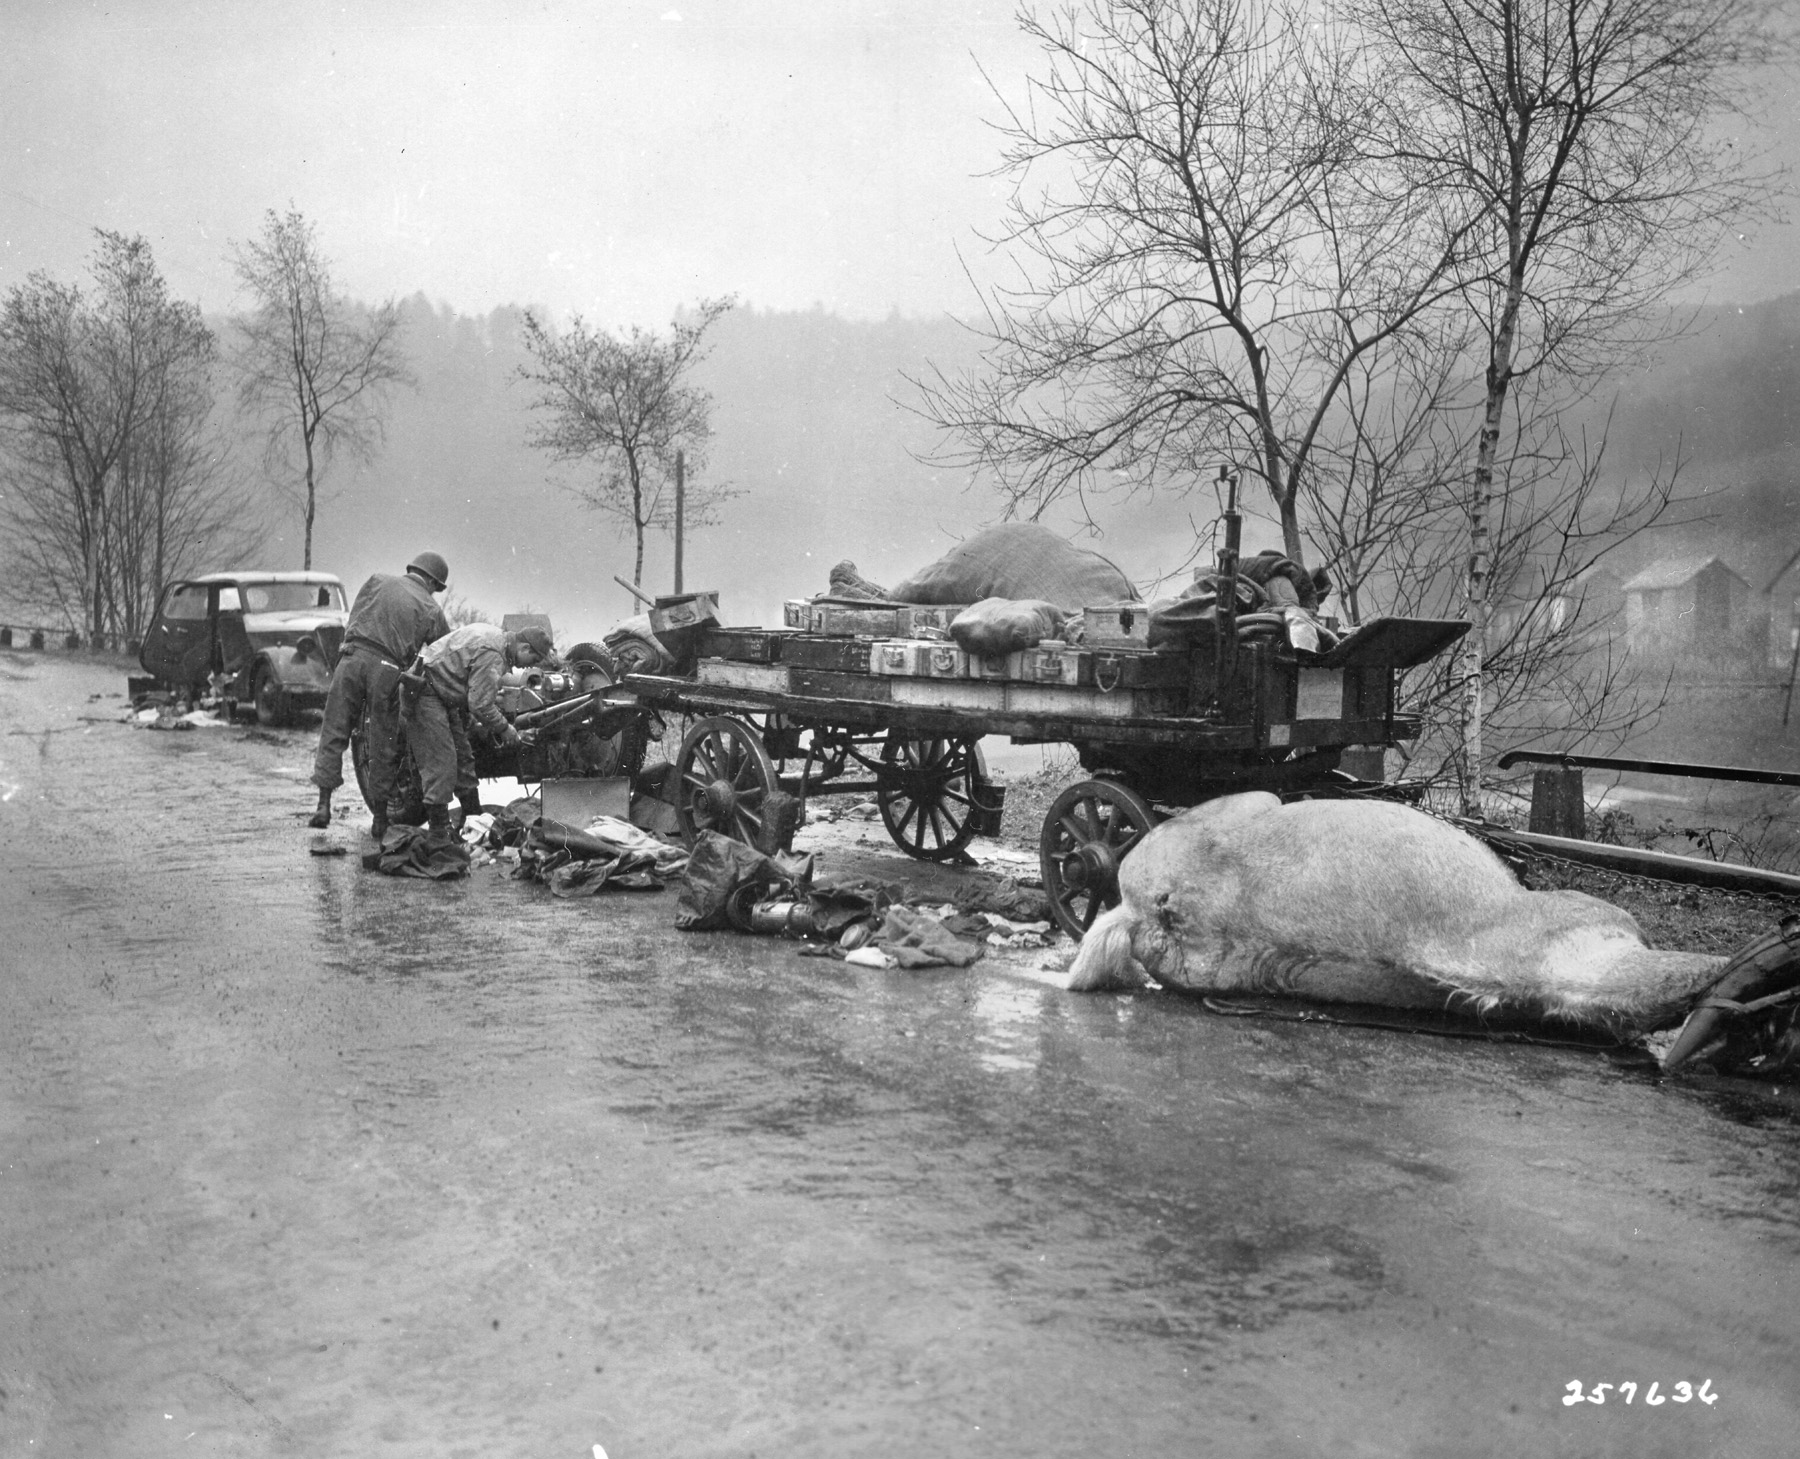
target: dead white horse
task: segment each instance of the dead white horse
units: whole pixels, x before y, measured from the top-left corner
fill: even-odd
[[[1100,916],[1084,938],[1070,971],[1072,989],[1094,990],[1157,983],[1193,991],[1273,994],[1316,1000],[1524,1015],[1634,1035],[1678,1024],[1721,976],[1725,957],[1652,949],[1629,913],[1582,892],[1526,890],[1490,850],[1452,825],[1401,805],[1361,800],[1282,801],[1258,791],[1209,801],[1177,815],[1148,833],[1121,865],[1121,904]]]

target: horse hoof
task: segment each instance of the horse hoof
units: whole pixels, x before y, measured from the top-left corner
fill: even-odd
[[[1717,980],[1695,1005],[1661,1064],[1664,1073],[1674,1071],[1757,1015],[1787,1016],[1800,1000],[1800,914],[1783,917],[1778,930],[1746,944],[1730,959]]]

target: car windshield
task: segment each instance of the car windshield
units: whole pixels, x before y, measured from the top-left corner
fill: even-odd
[[[344,606],[343,590],[340,585],[300,582],[245,583],[241,587],[244,608],[251,612],[266,612],[320,610],[342,610]]]

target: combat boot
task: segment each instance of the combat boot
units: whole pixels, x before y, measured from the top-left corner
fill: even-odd
[[[454,844],[457,840],[457,835],[450,822],[449,804],[427,804],[427,844],[434,847]]]
[[[484,810],[478,789],[457,792],[460,812],[460,821],[465,824],[469,817],[482,815]]]
[[[331,804],[332,792],[322,788],[319,792],[317,807],[308,821],[309,828],[323,829],[329,826],[332,817]]]
[[[374,841],[379,845],[383,843],[389,827],[389,822],[385,809],[379,809],[372,812],[372,817],[369,834]]]

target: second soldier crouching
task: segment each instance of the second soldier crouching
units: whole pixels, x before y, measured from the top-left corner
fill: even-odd
[[[550,638],[542,629],[528,628],[511,633],[489,624],[475,623],[456,629],[426,646],[420,653],[416,677],[419,692],[407,695],[406,734],[420,774],[429,827],[434,836],[451,836],[449,808],[453,793],[466,814],[480,813],[479,791],[465,721],[481,725],[503,749],[518,745],[522,738],[499,709],[497,695],[501,677],[509,668],[534,668],[551,654]]]

